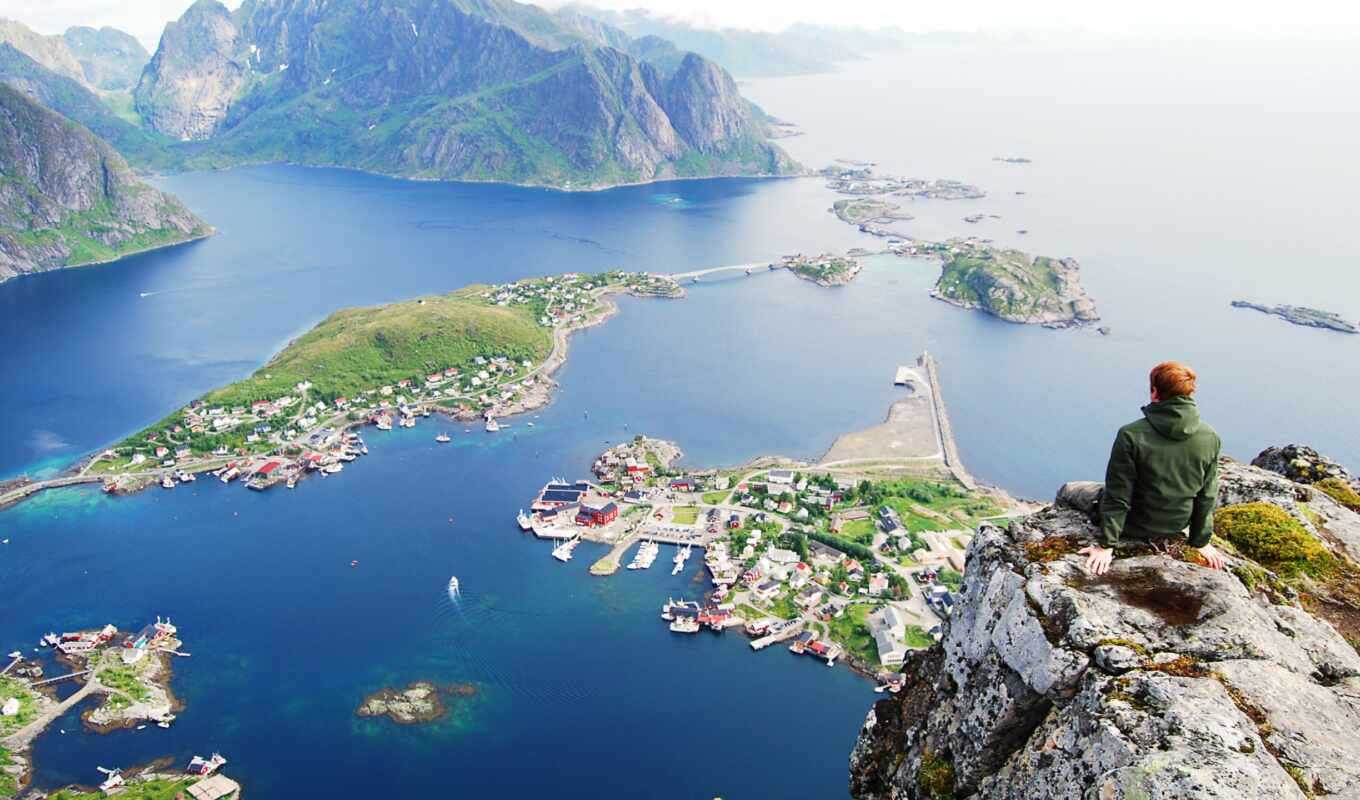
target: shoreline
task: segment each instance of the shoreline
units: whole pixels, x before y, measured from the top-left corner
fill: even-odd
[[[0,277],[0,285],[20,279],[40,276],[52,273],[105,265],[116,263],[130,257],[190,244],[210,238],[218,233],[216,227],[210,226],[207,232],[176,241],[155,245],[126,252],[111,258],[85,262],[79,264],[55,266],[50,268],[21,272],[9,277]]]

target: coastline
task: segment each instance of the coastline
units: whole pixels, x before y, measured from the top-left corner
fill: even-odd
[[[0,285],[10,281],[39,276],[52,273],[110,264],[138,255],[194,243],[211,237],[217,234],[216,228],[208,225],[208,231],[179,240],[150,246],[129,251],[111,258],[22,272],[8,277],[0,277]]]

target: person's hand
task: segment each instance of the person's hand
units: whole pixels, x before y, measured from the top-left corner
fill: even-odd
[[[1086,569],[1097,576],[1105,574],[1111,564],[1114,552],[1112,548],[1107,548],[1096,545],[1092,545],[1081,549],[1078,553],[1087,554]]]
[[[1207,544],[1199,549],[1199,552],[1206,562],[1209,567],[1216,570],[1222,570],[1225,565],[1225,555],[1211,544]]]

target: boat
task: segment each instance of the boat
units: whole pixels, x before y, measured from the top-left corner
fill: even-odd
[[[336,462],[322,468],[323,475],[339,473],[343,470],[343,464]]]
[[[439,443],[447,443],[451,441],[451,437],[446,433],[441,433],[435,437],[435,441]]]
[[[516,519],[519,526],[523,532],[527,532],[533,529],[533,519],[521,509],[518,514]]]
[[[116,768],[111,770],[101,767],[97,767],[98,770],[106,775],[105,779],[98,787],[100,791],[109,794],[114,790],[124,786],[125,782],[122,776],[121,769]]]
[[[178,482],[192,482],[196,480],[196,474],[187,471],[181,470],[177,475]]]
[[[161,484],[162,488],[169,489],[173,489],[176,484],[174,479],[171,475],[167,474],[162,477]]]
[[[691,554],[692,550],[690,545],[686,545],[682,550],[677,544],[677,551],[673,560],[674,566],[672,574],[677,574],[683,570],[684,566]]]
[[[493,418],[488,418],[485,424],[485,430],[490,433],[498,432],[501,428],[500,424]]]
[[[227,763],[227,759],[215,752],[211,757],[206,759],[200,756],[194,756],[189,763],[185,771],[188,774],[205,777],[210,775],[217,771],[220,767]]]
[[[450,593],[457,594],[460,590],[459,579],[455,576],[450,578],[448,586]]]
[[[579,536],[565,541],[555,547],[552,552],[553,557],[562,562],[566,562],[571,560],[573,551],[581,541]]]
[[[698,621],[693,617],[686,616],[676,619],[670,623],[669,628],[672,632],[679,633],[693,634],[698,632],[700,628]]]
[[[651,566],[659,552],[660,547],[656,542],[648,540],[643,542],[639,547],[632,561],[628,566],[629,570],[646,569]]]
[[[530,421],[527,424],[528,427],[534,427],[534,422]]]
[[[666,620],[674,619],[676,616],[675,612],[683,610],[692,611],[696,614],[701,610],[700,604],[695,601],[678,601],[668,598],[667,603],[663,605],[661,617]]]
[[[392,428],[391,416],[384,414],[378,416],[375,423],[378,429],[382,431],[390,431]]]
[[[235,467],[231,467],[225,472],[221,474],[220,479],[222,483],[229,483],[240,475],[239,470]]]
[[[286,482],[286,486],[288,489],[292,489],[296,487],[297,481],[297,476],[289,476]]]

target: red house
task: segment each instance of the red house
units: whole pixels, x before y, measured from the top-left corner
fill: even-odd
[[[576,524],[593,527],[606,525],[617,519],[619,515],[618,507],[613,501],[601,506],[582,505],[576,517]]]

